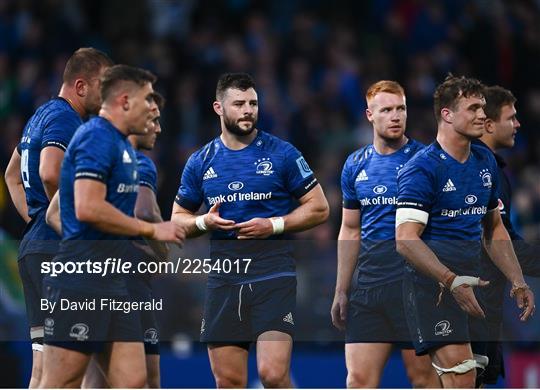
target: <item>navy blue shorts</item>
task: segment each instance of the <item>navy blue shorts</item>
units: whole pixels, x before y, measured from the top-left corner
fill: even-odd
[[[140,311],[141,327],[144,342],[145,354],[150,355],[160,355],[159,342],[159,330],[156,316],[153,311],[146,310],[144,311]],[[133,301],[150,301],[154,298],[152,292],[150,281],[145,278],[135,276],[127,280],[127,289]]]
[[[437,304],[440,288],[437,283],[419,283],[414,280],[414,275],[409,272],[405,272],[403,287],[404,306],[409,330],[417,355],[423,355],[443,346],[451,344],[470,343],[468,316],[458,305],[451,293],[445,290],[439,305]]]
[[[356,288],[351,295],[348,308],[346,334],[346,343],[391,343],[402,349],[413,349],[403,307],[402,290],[402,280],[386,284],[385,285],[367,288]]]
[[[49,303],[53,301],[56,305],[52,313],[46,311],[44,322],[44,343],[85,353],[97,353],[103,351],[106,343],[119,341],[126,342],[143,342],[141,325],[140,312],[135,309],[126,313],[115,305],[101,307],[102,302],[108,303],[110,299],[119,302],[129,301],[130,297],[122,296],[88,295],[81,292],[52,286],[44,283],[44,294]],[[68,302],[72,304],[87,305],[76,309],[67,305]],[[95,306],[90,305],[95,302]]]
[[[201,328],[201,341],[209,344],[224,345],[238,345],[245,348],[249,348],[249,343],[256,341],[261,334],[267,331],[279,331],[294,336],[294,321],[296,305],[296,277],[281,277],[272,279],[239,285],[228,285],[207,289],[204,312]]]
[[[43,326],[44,318],[44,314],[40,309],[40,305],[43,292],[43,275],[41,272],[41,263],[44,261],[50,261],[53,256],[49,254],[27,254],[18,261],[19,274],[22,282],[25,300],[25,303],[29,326],[34,327]]]

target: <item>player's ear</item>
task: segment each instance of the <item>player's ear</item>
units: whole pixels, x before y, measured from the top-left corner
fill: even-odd
[[[495,124],[493,120],[488,118],[486,118],[484,123],[484,127],[487,133],[489,134],[493,134],[495,130]]]
[[[129,94],[127,93],[121,93],[118,98],[121,106],[124,111],[129,111],[130,105],[129,98]]]
[[[453,111],[448,108],[442,108],[441,111],[441,116],[442,120],[448,123],[453,123],[454,114]]]
[[[74,85],[75,91],[78,97],[84,97],[87,95],[88,89],[88,83],[84,80],[79,78],[75,80]]]
[[[366,116],[369,122],[373,122],[373,115],[372,111],[368,108],[365,110]]]
[[[222,116],[223,114],[223,110],[222,105],[220,101],[214,101],[213,104],[213,108],[215,112],[218,116]]]

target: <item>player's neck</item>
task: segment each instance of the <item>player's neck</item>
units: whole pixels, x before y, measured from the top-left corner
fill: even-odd
[[[232,133],[226,130],[222,129],[222,134],[221,132],[220,138],[222,142],[228,149],[235,150],[240,150],[250,145],[256,137],[258,133],[258,129],[254,129],[250,134],[244,136],[240,136]]]
[[[485,135],[480,138],[480,139],[485,145],[489,147],[489,148],[492,152],[496,152],[497,148],[496,142],[490,137]]]
[[[100,110],[98,115],[103,118],[110,122],[119,132],[126,136],[130,135],[129,134],[129,128],[124,121],[119,118],[115,115],[114,116],[114,111],[112,112],[108,109],[102,106]]]
[[[449,154],[453,158],[458,161],[462,163],[466,161],[469,158],[471,141],[467,138],[460,134],[454,131],[439,131],[436,137],[437,141],[445,152]]]
[[[381,155],[385,155],[393,153],[397,151],[407,143],[409,139],[405,135],[399,139],[394,140],[390,140],[375,136],[373,141],[373,145],[377,153]]]
[[[86,112],[81,103],[72,89],[64,84],[63,84],[61,88],[58,96],[66,100],[70,105],[81,117],[85,117],[86,116]]]

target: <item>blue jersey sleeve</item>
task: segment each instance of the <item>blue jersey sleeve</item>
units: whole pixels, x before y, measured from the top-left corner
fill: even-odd
[[[148,187],[155,193],[157,193],[157,170],[155,165],[149,157],[142,155],[137,154],[138,162],[139,184],[142,186]]]
[[[106,182],[112,167],[113,167],[116,154],[114,153],[115,141],[108,132],[100,131],[96,131],[91,136],[81,137],[77,145],[74,145],[73,155],[75,172],[75,179],[91,179]]]
[[[412,208],[427,212],[429,213],[435,201],[436,192],[435,191],[435,179],[432,173],[422,166],[416,163],[406,164],[402,170],[398,173],[398,197],[397,208]]]
[[[355,178],[353,174],[353,166],[351,162],[353,156],[350,156],[345,163],[342,171],[341,178],[342,200],[342,207],[346,209],[360,209],[361,207],[360,203],[357,198],[355,188]]]
[[[187,162],[182,175],[181,182],[175,201],[182,207],[193,212],[197,211],[203,202],[202,185],[202,177],[198,173],[200,170],[196,160],[195,155],[192,155]]]
[[[64,111],[53,117],[47,124],[43,134],[41,147],[42,149],[49,146],[57,147],[65,152],[70,141],[76,130],[82,123],[80,118],[73,112]]]
[[[302,197],[317,185],[317,181],[312,171],[301,153],[289,143],[289,149],[287,150],[284,165],[284,177],[287,190],[298,199]]]

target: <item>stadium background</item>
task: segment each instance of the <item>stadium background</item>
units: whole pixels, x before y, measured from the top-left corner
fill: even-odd
[[[289,140],[303,152],[324,188],[332,209],[331,222],[301,236],[319,245],[316,256],[299,264],[299,301],[310,303],[310,312],[299,313],[330,330],[329,310],[334,288],[335,258],[332,248],[339,227],[340,211],[339,175],[345,156],[371,139],[371,129],[364,116],[364,90],[373,82],[384,78],[397,80],[406,88],[408,108],[408,135],[427,143],[432,142],[436,129],[432,111],[432,91],[449,71],[479,78],[487,84],[500,84],[516,94],[518,115],[522,125],[514,149],[505,154],[514,191],[514,220],[527,240],[540,240],[540,132],[540,77],[536,69],[540,60],[540,1],[465,0],[379,0],[368,1],[280,0],[266,1],[232,0],[211,1],[91,0],[0,0],[0,171],[4,171],[24,125],[35,108],[58,92],[66,59],[79,46],[93,46],[107,52],[116,63],[126,63],[150,69],[160,77],[156,87],[167,99],[162,122],[163,132],[152,155],[159,168],[159,202],[164,216],[168,218],[183,166],[189,154],[220,132],[211,104],[218,75],[225,71],[248,71],[256,78],[260,101],[259,128]],[[23,301],[16,266],[16,242],[24,227],[10,201],[4,183],[0,179],[0,341],[0,386],[25,387],[30,367],[29,345],[21,342],[26,336]],[[169,342],[163,347],[162,368],[163,386],[212,387],[213,383],[204,347],[191,342],[197,334],[204,281],[171,276],[160,283],[161,292],[181,305],[174,318],[166,318],[163,333]],[[342,344],[334,342],[340,335],[321,334],[312,341],[297,344],[292,362],[294,382],[301,387],[342,387],[345,376]],[[505,329],[510,338],[524,340],[507,348],[508,387],[538,387],[540,383],[540,324],[537,317],[529,326],[520,326],[510,312]],[[407,387],[404,369],[395,354],[385,373],[382,386]],[[536,294],[540,297],[540,284],[534,282]]]

